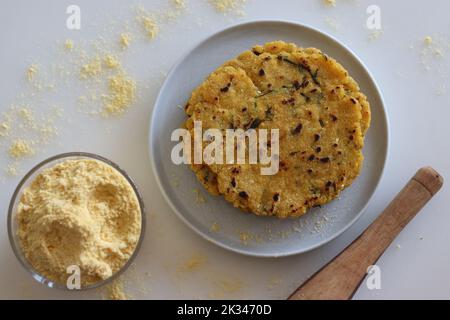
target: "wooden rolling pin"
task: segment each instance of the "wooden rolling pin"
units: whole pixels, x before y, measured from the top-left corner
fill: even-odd
[[[376,220],[355,240],[337,256],[299,287],[288,299],[293,300],[317,300],[334,299],[338,300],[351,299],[366,275],[367,269],[370,265],[374,265],[381,255],[405,226],[439,190],[444,182],[442,176],[430,167],[424,167],[418,171]]]

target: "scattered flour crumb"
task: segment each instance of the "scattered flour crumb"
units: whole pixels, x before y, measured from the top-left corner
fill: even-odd
[[[133,262],[126,271],[111,283],[103,287],[98,289],[103,299],[110,300],[130,300],[135,299],[135,293],[137,297],[148,294],[152,289],[148,286],[151,279],[151,273],[147,271],[142,273],[138,273],[136,269],[137,264]],[[131,295],[130,290],[132,293]]]
[[[9,155],[12,157],[17,159],[34,154],[34,151],[29,142],[26,141],[22,139],[18,139],[14,141],[13,142],[9,149]]]
[[[126,33],[122,33],[120,36],[119,42],[121,47],[124,49],[129,47],[131,41],[131,37],[130,34]]]
[[[397,249],[401,249],[403,247],[399,244],[397,244],[396,247]]]
[[[212,232],[219,232],[221,230],[221,226],[216,222],[215,222],[211,225],[210,230]]]
[[[154,39],[157,35],[159,31],[159,28],[156,22],[150,17],[143,17],[142,20],[143,26],[147,34],[150,39]]]
[[[104,115],[120,115],[134,103],[136,94],[136,82],[125,74],[123,73],[119,73],[109,79],[108,88],[108,94],[104,98],[105,102],[104,109]]]
[[[209,0],[209,1],[215,9],[217,12],[225,14],[226,13],[234,13],[241,16],[245,15],[245,13],[242,9],[245,4],[248,1],[244,0]]]
[[[409,48],[413,49],[417,48],[419,57],[419,64],[422,70],[430,73],[430,78],[428,82],[434,87],[433,90],[436,96],[441,96],[447,93],[446,85],[448,82],[450,66],[448,59],[444,59],[450,51],[450,47],[448,37],[448,35],[441,33],[437,33],[435,34],[426,36],[418,39],[416,43],[411,44]]]
[[[0,137],[7,137],[9,135],[10,127],[10,123],[6,121],[1,123],[0,124]]]
[[[93,59],[88,63],[83,65],[81,68],[80,75],[81,73],[81,78],[86,79],[91,77],[95,77],[100,75],[102,70],[102,66],[101,59],[97,57]]]
[[[440,58],[444,57],[444,52],[447,48],[445,47],[444,40],[440,39],[434,39],[430,36],[426,36],[423,41],[422,51],[420,52],[421,56],[421,62],[427,70],[435,59],[436,58]]]
[[[188,259],[181,264],[178,268],[178,272],[188,272],[197,270],[201,267],[206,264],[207,260],[206,256],[196,253],[195,253]]]
[[[24,120],[29,123],[30,123],[34,120],[33,113],[29,108],[23,107],[18,111],[19,116]]]
[[[65,49],[70,50],[72,50],[74,48],[74,44],[72,40],[70,39],[66,39],[64,45]]]
[[[186,4],[184,0],[174,0],[175,5],[178,9],[182,9],[186,7]]]
[[[32,81],[35,76],[38,72],[39,69],[37,65],[35,64],[31,64],[33,65],[29,66],[26,72],[26,74],[28,81]]]
[[[14,176],[18,174],[21,162],[25,157],[32,156],[41,151],[45,145],[49,144],[52,138],[58,135],[58,129],[54,123],[61,115],[61,111],[59,107],[51,104],[47,106],[40,106],[39,112],[36,111],[36,106],[26,105],[16,105],[12,104],[0,116],[0,145],[4,153],[10,157],[4,160],[8,161],[3,165],[6,176]],[[26,104],[34,102],[30,100]]]
[[[17,176],[19,172],[18,171],[17,164],[11,164],[9,165],[8,165],[6,169],[6,173],[10,176]]]
[[[157,22],[155,17],[149,13],[143,8],[138,8],[137,12],[138,14],[136,19],[141,25],[146,35],[149,39],[155,39],[159,32],[159,26]]]
[[[435,56],[440,57],[440,58],[444,57],[444,53],[443,53],[442,49],[438,48],[436,48],[434,52]]]
[[[247,245],[250,240],[253,239],[253,235],[250,232],[246,231],[240,231],[239,234],[239,238],[242,244]]]
[[[382,30],[372,30],[369,35],[369,40],[372,41],[376,40],[382,36],[383,32]]]
[[[120,64],[119,60],[114,56],[110,54],[106,54],[103,60],[104,61],[104,65],[108,68],[113,69],[113,68],[117,68]]]
[[[315,222],[311,231],[313,233],[322,233],[328,225],[330,220],[330,217],[324,215],[324,216],[318,218]]]
[[[323,0],[323,3],[328,6],[334,6],[332,7],[336,6],[336,0]]]
[[[194,193],[196,197],[195,199],[196,203],[206,203],[206,199],[200,191],[199,189],[193,189],[193,193]]]
[[[120,279],[115,279],[111,284],[107,286],[107,294],[106,299],[111,300],[129,300],[129,298],[127,294],[126,293],[125,294],[123,281]]]

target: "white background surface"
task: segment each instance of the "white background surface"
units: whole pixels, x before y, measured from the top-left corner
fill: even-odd
[[[139,100],[121,119],[102,119],[77,112],[77,93],[83,89],[76,77],[59,86],[58,94],[42,93],[35,100],[50,101],[64,107],[64,117],[59,124],[59,137],[32,158],[21,163],[22,173],[40,160],[57,153],[77,150],[99,153],[118,163],[136,180],[148,209],[148,225],[146,237],[133,269],[126,278],[127,292],[135,298],[285,298],[310,275],[316,271],[355,238],[382,210],[419,167],[430,164],[446,178],[450,174],[449,147],[450,92],[446,92],[445,86],[450,69],[450,25],[447,16],[450,6],[449,1],[429,1],[425,8],[423,2],[399,1],[364,1],[338,0],[335,8],[325,7],[321,1],[271,1],[253,0],[244,5],[245,16],[219,14],[205,0],[186,0],[187,10],[178,19],[162,25],[160,35],[152,41],[143,39],[137,30],[132,46],[121,56],[128,73],[138,80]],[[156,186],[147,155],[147,135],[150,112],[165,73],[182,54],[208,35],[235,23],[258,19],[286,19],[310,25],[330,34],[352,49],[369,68],[382,90],[390,119],[391,147],[385,174],[377,191],[362,218],[343,235],[323,247],[302,255],[278,259],[251,258],[228,252],[205,241],[185,226],[171,211]],[[0,111],[6,110],[22,93],[31,91],[23,75],[31,62],[44,67],[61,58],[64,62],[61,44],[67,37],[73,39],[76,45],[88,42],[102,36],[110,42],[116,41],[125,21],[135,25],[135,15],[131,11],[132,1],[43,1],[15,1],[3,1],[0,5]],[[449,212],[450,198],[446,185],[404,230],[378,262],[382,272],[381,289],[368,291],[364,284],[355,295],[355,299],[400,298],[450,298],[450,217]],[[4,177],[0,183],[0,202],[3,214],[0,226],[0,298],[102,298],[102,291],[80,292],[63,292],[45,288],[32,279],[16,260],[10,248],[6,231],[6,217],[9,200],[20,176]],[[365,27],[366,7],[376,3],[381,9],[383,33],[378,39],[369,41],[370,32]],[[439,39],[443,57],[431,56],[428,72],[422,65],[420,54],[423,47],[423,39],[427,34]],[[77,3],[82,9],[82,30],[70,31],[65,26],[66,6]],[[205,262],[193,271],[183,271],[183,265],[196,254],[204,257]],[[169,6],[166,1],[142,1],[143,6],[150,11]],[[4,167],[10,162],[2,147],[1,163]]]

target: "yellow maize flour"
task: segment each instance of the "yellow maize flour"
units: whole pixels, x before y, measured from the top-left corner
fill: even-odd
[[[121,269],[133,253],[139,240],[141,229],[141,213],[138,199],[131,185],[116,169],[101,161],[84,159],[72,159],[61,162],[52,167],[44,169],[24,191],[19,202],[17,211],[18,235],[23,254],[37,272],[58,283],[65,284],[68,276],[67,267],[75,265],[80,268],[80,282],[83,287],[108,278]]]

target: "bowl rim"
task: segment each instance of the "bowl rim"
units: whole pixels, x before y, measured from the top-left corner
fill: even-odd
[[[160,191],[172,210],[187,226],[204,239],[226,250],[252,257],[271,258],[286,257],[308,252],[324,245],[335,239],[346,231],[358,221],[365,211],[376,193],[385,174],[386,164],[389,157],[390,149],[390,130],[389,119],[383,95],[378,84],[366,65],[362,61],[355,52],[328,33],[310,25],[287,19],[255,19],[231,25],[210,34],[197,42],[186,51],[174,64],[167,75],[159,91],[150,116],[150,123],[148,133],[148,152],[153,172]],[[217,240],[193,226],[183,215],[171,200],[163,186],[160,175],[156,167],[155,153],[154,150],[155,145],[154,141],[155,137],[154,124],[157,121],[156,110],[155,106],[159,106],[162,95],[166,90],[168,85],[167,79],[171,78],[180,64],[199,47],[221,34],[237,29],[258,24],[284,24],[290,26],[300,27],[319,34],[323,36],[336,45],[344,50],[361,66],[362,70],[368,77],[375,90],[374,91],[380,102],[381,120],[385,125],[385,144],[383,162],[379,175],[374,187],[373,191],[360,211],[343,227],[339,231],[327,238],[320,241],[313,245],[299,250],[293,250],[279,254],[253,252],[229,246]]]
[[[47,287],[59,289],[67,291],[81,291],[93,289],[100,287],[109,283],[116,279],[130,267],[137,255],[142,244],[145,233],[146,225],[146,218],[144,202],[141,194],[133,179],[129,176],[127,172],[114,162],[102,156],[93,153],[77,151],[78,152],[68,152],[55,155],[45,159],[34,166],[25,174],[16,187],[10,201],[7,216],[7,228],[9,241],[13,252],[20,263],[25,269],[38,282]],[[46,165],[59,160],[69,159],[70,158],[86,158],[100,161],[110,166],[119,172],[127,181],[131,186],[138,200],[141,217],[141,228],[139,238],[132,254],[124,265],[118,271],[108,278],[78,289],[69,289],[67,286],[52,280],[44,276],[37,271],[26,258],[23,254],[19,243],[15,240],[15,236],[12,228],[14,212],[13,209],[17,199],[24,186],[28,181],[32,175],[38,172]]]

